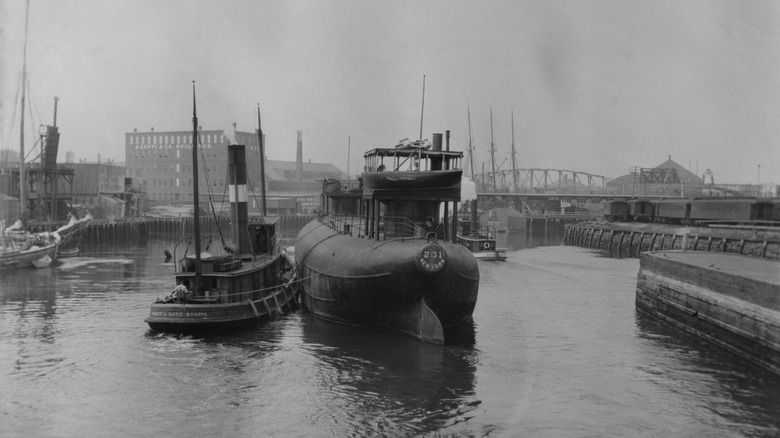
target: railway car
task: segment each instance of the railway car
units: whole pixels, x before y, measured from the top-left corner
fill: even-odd
[[[663,200],[658,200],[653,202],[654,215],[653,216],[654,221],[660,222],[677,223],[681,223],[685,224],[690,223],[691,202],[687,199],[665,199]]]
[[[629,211],[629,204],[624,200],[618,199],[614,199],[611,201],[606,202],[604,210],[605,212],[605,218],[610,221],[626,221],[630,218]]]
[[[649,199],[636,199],[628,201],[629,211],[629,217],[631,221],[642,222],[649,222],[653,220],[654,205]]]
[[[690,220],[695,221],[772,221],[774,203],[765,200],[749,199],[695,199],[690,202]]]

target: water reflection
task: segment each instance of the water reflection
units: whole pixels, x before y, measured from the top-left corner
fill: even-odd
[[[320,386],[333,393],[339,409],[327,410],[332,422],[348,421],[359,434],[405,433],[419,433],[435,430],[460,422],[482,403],[475,396],[475,372],[478,359],[475,350],[452,345],[443,347],[421,343],[405,336],[328,322],[304,313],[301,317],[303,346],[320,363],[314,367]],[[457,343],[473,343],[473,326],[470,335],[468,328],[454,334]],[[400,425],[404,430],[392,430]]]
[[[637,336],[645,347],[639,357],[649,378],[658,385],[679,392],[689,392],[696,397],[688,398],[688,403],[695,404],[697,408],[711,411],[725,429],[735,430],[747,436],[779,436],[780,432],[777,421],[780,416],[780,380],[769,372],[722,349],[642,312],[637,312],[636,317]]]
[[[9,353],[8,358],[14,358],[12,368],[15,372],[33,375],[43,375],[55,368],[63,359],[55,343],[57,335],[56,316],[56,292],[54,286],[56,282],[57,272],[53,269],[17,269],[3,271],[3,282],[14,287],[3,287],[0,293],[0,320],[6,321],[0,326],[0,333],[8,331],[9,338],[13,340],[14,353]],[[13,326],[7,326],[13,320]]]
[[[780,379],[652,318],[633,314],[638,260],[607,260],[583,248],[555,247],[511,252],[506,263],[481,263],[480,297],[473,324],[446,331],[446,346],[427,345],[400,335],[325,322],[300,311],[244,331],[204,338],[170,336],[151,332],[143,321],[155,296],[171,287],[172,266],[164,264],[163,249],[172,247],[161,240],[144,249],[133,247],[101,248],[93,258],[88,250],[50,270],[2,273],[0,291],[0,436],[33,436],[108,435],[120,429],[127,436],[199,436],[217,434],[243,436],[780,436]],[[522,249],[544,241],[544,236],[498,235]],[[547,242],[560,242],[561,235],[548,232]]]
[[[556,246],[562,244],[565,230],[563,222],[550,222],[547,227],[538,227],[522,231],[506,232],[501,232],[497,233],[496,240],[497,247],[509,248],[511,250],[527,249],[544,246]]]

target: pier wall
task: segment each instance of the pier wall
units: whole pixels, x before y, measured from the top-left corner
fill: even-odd
[[[636,307],[638,311],[652,315],[705,340],[713,343],[775,373],[780,375],[780,274],[780,262],[731,254],[671,251],[641,253],[636,292]]]
[[[606,222],[583,222],[575,224],[566,224],[563,244],[604,250],[621,257],[639,257],[643,251],[675,250],[732,253],[780,261],[780,230],[729,228],[694,227],[657,224],[649,224]]]
[[[145,241],[151,238],[182,238],[193,234],[194,217],[183,217],[181,218],[148,218],[126,221],[105,222],[97,220],[93,221],[85,231],[81,242],[85,245],[98,245]],[[279,217],[277,232],[282,234],[283,238],[294,239],[304,225],[314,219],[316,215],[288,215]],[[211,216],[201,217],[200,229],[203,235],[217,233],[217,223],[224,234],[230,229],[230,218],[223,217],[215,218]]]

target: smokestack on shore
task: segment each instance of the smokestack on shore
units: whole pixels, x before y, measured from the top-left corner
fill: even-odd
[[[303,173],[302,166],[303,168],[302,145],[302,131],[298,129],[297,134],[297,148],[296,171],[296,182],[302,182],[303,178]]]

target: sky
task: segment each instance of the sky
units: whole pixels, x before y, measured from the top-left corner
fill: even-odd
[[[391,147],[404,138],[424,138],[450,129],[452,150],[468,150],[470,129],[478,170],[483,161],[489,169],[491,136],[500,170],[508,169],[513,130],[519,168],[555,168],[618,178],[634,167],[654,167],[670,158],[700,176],[710,168],[717,183],[780,183],[780,1],[648,0],[334,1],[74,0],[30,1],[27,64],[34,126],[52,123],[54,96],[59,97],[57,121],[61,134],[59,161],[71,150],[77,159],[124,161],[125,132],[190,130],[192,113],[192,81],[196,81],[199,124],[206,128],[255,132],[259,102],[269,159],[295,160],[297,131],[303,131],[304,160],[332,163],[353,175],[362,167],[362,153],[376,147]],[[18,92],[23,62],[25,0],[0,1],[0,149],[19,150]]]

